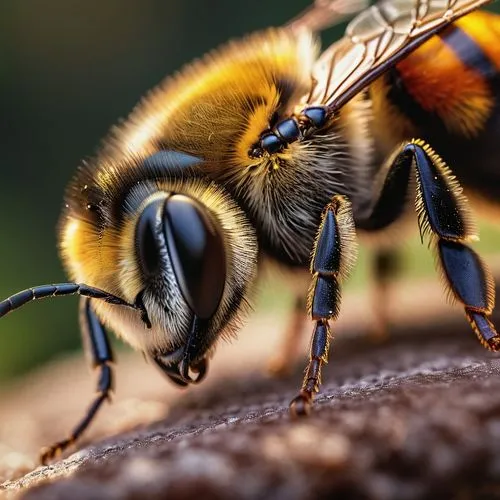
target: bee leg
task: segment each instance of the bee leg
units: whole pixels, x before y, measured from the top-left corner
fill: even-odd
[[[68,438],[60,441],[49,447],[42,450],[40,456],[41,463],[44,464],[53,459],[68,447],[76,442],[91,423],[104,401],[110,398],[111,393],[113,386],[113,373],[111,365],[113,360],[113,356],[107,335],[103,326],[92,309],[90,298],[82,298],[80,305],[80,322],[83,340],[84,348],[91,358],[93,368],[98,368],[99,372],[99,377],[97,385],[97,394],[88,408],[85,415],[73,430]]]
[[[369,335],[372,340],[377,343],[386,341],[389,337],[389,308],[391,283],[399,270],[399,252],[389,249],[376,249],[373,259],[372,270],[373,275],[372,282],[371,298],[374,318],[374,321],[369,330]]]
[[[313,250],[310,271],[313,276],[308,296],[308,312],[314,322],[314,326],[310,348],[309,361],[300,393],[290,404],[291,415],[303,415],[308,414],[311,408],[314,394],[319,391],[322,365],[327,362],[330,338],[329,320],[338,318],[341,297],[340,288],[341,281],[346,278],[356,259],[357,249],[352,211],[350,203],[345,197],[336,195],[325,208]]]
[[[289,375],[291,365],[293,365],[293,361],[297,359],[298,352],[298,348],[305,324],[306,318],[304,313],[306,306],[304,298],[298,295],[295,300],[291,321],[288,325],[285,334],[284,342],[282,347],[271,359],[269,366],[269,371],[273,376],[282,377]]]
[[[494,307],[495,298],[493,277],[480,258],[465,242],[477,240],[475,225],[466,199],[458,182],[442,159],[422,140],[414,140],[399,147],[389,161],[387,173],[376,204],[368,221],[359,225],[365,229],[379,229],[393,222],[402,211],[413,169],[416,177],[416,208],[422,241],[426,233],[431,237],[431,244],[437,250],[438,264],[450,294],[463,305],[467,318],[482,344],[487,348],[494,351],[500,351],[500,338],[489,318]]]

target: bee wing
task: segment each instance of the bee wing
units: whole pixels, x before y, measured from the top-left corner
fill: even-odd
[[[295,18],[285,25],[296,32],[303,30],[308,30],[314,32],[318,32],[328,28],[337,24],[346,18],[360,12],[368,6],[370,0],[315,0],[313,5],[306,9]]]
[[[382,0],[375,5],[357,15],[349,24],[344,37],[326,50],[320,57],[313,68],[314,88],[307,98],[307,104],[319,104],[328,106],[330,112],[337,110],[390,67],[451,22],[489,2],[491,0]]]

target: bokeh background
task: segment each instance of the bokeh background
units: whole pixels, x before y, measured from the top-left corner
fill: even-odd
[[[107,130],[121,118],[126,116],[143,93],[186,63],[227,40],[267,26],[283,24],[308,5],[308,0],[255,0],[248,2],[229,0],[107,0],[103,2],[84,0],[51,0],[46,2],[7,0],[0,3],[0,129],[1,157],[0,210],[2,225],[0,244],[0,298],[29,286],[66,280],[56,251],[56,227],[65,186],[82,158],[92,155]],[[80,348],[76,298],[64,298],[36,303],[0,320],[0,384],[62,353]],[[406,245],[405,256],[407,272],[403,279],[422,279],[433,271],[432,256],[422,249],[416,235]],[[500,233],[497,227],[487,224],[482,227],[480,250],[486,253],[500,250]],[[365,251],[350,287],[359,287],[366,283],[369,258]],[[268,292],[267,296],[281,296],[279,304],[262,297],[257,308],[286,307],[291,297]],[[328,33],[325,43],[339,37],[341,27]],[[500,4],[491,7],[500,13]]]

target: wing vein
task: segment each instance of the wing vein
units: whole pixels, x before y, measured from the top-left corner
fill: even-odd
[[[361,12],[349,23],[344,38],[333,44],[322,54],[313,67],[312,77],[318,82],[310,95],[311,104],[327,105],[329,113],[333,113],[378,77],[429,38],[460,17],[490,2],[490,0],[408,0],[381,0],[375,5]]]

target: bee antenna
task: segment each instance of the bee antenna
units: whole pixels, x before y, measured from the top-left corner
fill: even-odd
[[[71,283],[59,283],[39,286],[30,288],[17,293],[0,302],[0,318],[12,311],[21,307],[31,301],[45,298],[72,295],[76,294],[95,299],[103,300],[111,304],[120,305],[140,310],[143,318],[148,318],[142,302],[131,304],[120,298],[114,295],[97,288],[92,287],[85,284]]]

